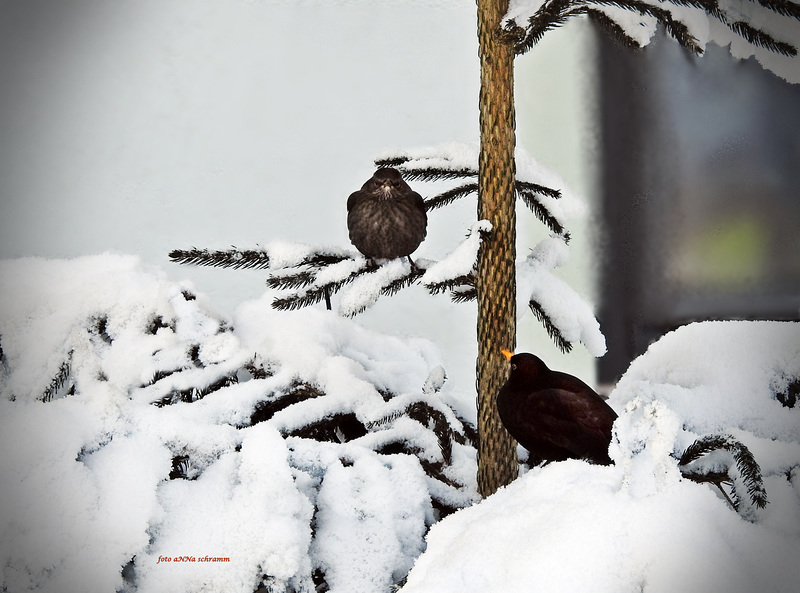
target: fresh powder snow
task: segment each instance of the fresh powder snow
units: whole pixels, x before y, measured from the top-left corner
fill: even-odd
[[[402,591],[436,593],[493,591],[696,592],[796,591],[800,576],[800,458],[800,408],[782,405],[778,397],[800,378],[800,325],[792,322],[697,322],[665,336],[634,362],[608,400],[619,414],[610,451],[614,466],[593,466],[576,459],[535,468],[482,503],[448,517],[430,529],[427,551],[419,558]],[[713,486],[682,479],[677,458],[699,436],[728,432],[750,449],[760,466],[770,504],[743,514],[735,512]]]
[[[230,317],[219,314],[191,284],[169,282],[160,270],[143,266],[137,257],[101,255],[68,260],[25,259],[0,261],[0,447],[0,546],[3,588],[12,591],[269,591],[389,592],[549,591],[794,591],[800,575],[800,410],[793,402],[800,373],[800,325],[774,322],[712,322],[692,324],[664,336],[631,365],[608,400],[619,415],[610,450],[614,466],[594,466],[575,460],[522,469],[520,478],[481,503],[476,492],[474,433],[456,410],[475,395],[450,393],[439,350],[427,340],[379,335],[321,305],[294,312],[274,311],[270,294],[241,304]],[[741,504],[737,513],[714,486],[683,478],[677,460],[691,443],[716,434],[746,446],[759,464],[769,502],[764,509],[751,504],[736,471],[730,473]],[[540,244],[520,266],[535,264],[547,270],[566,261],[564,241],[555,236]],[[731,467],[724,451],[702,460],[707,468]],[[302,258],[302,249],[287,248],[285,262]]]
[[[67,260],[21,259],[0,262],[0,346],[3,352],[0,373],[0,501],[2,588],[11,591],[254,591],[260,584],[272,591],[312,591],[324,581],[331,591],[366,592],[385,590],[403,578],[425,546],[424,535],[437,517],[476,502],[474,450],[468,428],[444,402],[445,375],[437,349],[425,340],[381,336],[322,308],[280,313],[271,307],[271,295],[241,305],[230,319],[221,317],[191,285],[168,282],[160,271],[143,267],[138,258],[104,255]]]

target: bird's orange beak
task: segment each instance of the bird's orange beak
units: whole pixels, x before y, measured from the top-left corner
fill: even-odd
[[[510,361],[511,357],[512,359],[513,354],[511,351],[504,349],[502,351],[501,349],[502,354]]]

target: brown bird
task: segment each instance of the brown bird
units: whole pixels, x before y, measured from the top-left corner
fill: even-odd
[[[508,432],[524,447],[529,451],[535,461],[561,461],[569,458],[584,459],[594,463],[607,465],[612,463],[608,453],[612,427],[617,415],[597,393],[581,380],[571,375],[549,369],[541,359],[529,353],[512,354],[509,350],[502,350],[503,354],[510,360],[511,366],[510,376],[499,392],[496,401],[500,417]]]
[[[393,168],[379,168],[360,190],[351,194],[347,202],[347,224],[351,242],[364,255],[373,259],[391,259],[408,256],[415,251],[426,235],[427,217],[425,204],[421,196],[412,190],[402,178],[400,172]]]

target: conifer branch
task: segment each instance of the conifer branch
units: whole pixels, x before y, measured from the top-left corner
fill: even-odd
[[[315,276],[310,270],[303,270],[292,274],[282,275],[278,275],[274,274],[269,276],[266,281],[268,287],[280,290],[290,290],[302,288],[314,284]]]
[[[752,504],[758,508],[763,508],[768,504],[767,495],[763,485],[763,481],[760,467],[747,447],[730,435],[722,435],[716,434],[706,436],[697,440],[684,451],[679,460],[679,464],[683,476],[688,479],[700,482],[712,481],[718,484],[728,479],[731,483],[733,504],[736,511],[740,510],[740,501],[736,488],[736,480],[730,477],[730,465],[725,473],[703,471],[703,468],[691,468],[687,466],[712,452],[722,450],[731,454],[738,474],[744,484]],[[714,473],[714,479],[708,479],[710,473]]]
[[[71,350],[68,354],[66,359],[61,364],[56,374],[42,394],[39,399],[44,402],[48,402],[65,386],[71,375],[71,371],[73,351]]]
[[[517,55],[524,54],[540,41],[546,32],[562,25],[572,16],[585,13],[586,8],[573,0],[554,0],[544,3],[540,9],[528,19],[528,25],[523,28],[513,21],[506,24],[505,28],[500,33],[500,37],[513,44],[514,50]]]
[[[397,278],[381,289],[381,294],[385,296],[392,296],[401,290],[410,286],[425,273],[425,269],[412,265],[409,273],[399,278]]]
[[[589,18],[598,25],[601,29],[605,31],[622,46],[632,49],[640,49],[639,43],[628,35],[622,27],[615,21],[609,17],[604,12],[594,9],[588,8],[586,12]]]
[[[449,180],[477,177],[478,173],[475,169],[465,167],[454,169],[450,169],[442,167],[410,168],[399,166],[398,169],[402,174],[405,179],[412,180],[430,181]]]
[[[680,45],[697,55],[703,54],[703,49],[690,31],[687,25],[669,11],[657,5],[640,0],[552,0],[543,4],[536,13],[529,18],[526,26],[522,26],[513,20],[506,22],[499,35],[508,43],[512,44],[516,54],[525,53],[538,43],[547,31],[562,25],[573,16],[585,14],[625,46],[638,48],[640,46],[615,19],[592,6],[611,6],[655,18]],[[673,4],[692,7],[705,12],[708,17],[715,18],[751,44],[782,55],[793,56],[797,55],[797,48],[790,43],[778,40],[767,33],[744,21],[730,22],[716,0],[666,0]],[[789,0],[753,0],[763,7],[781,16],[800,20],[800,4]]]
[[[772,52],[787,56],[792,57],[797,55],[797,49],[791,44],[777,40],[767,33],[757,29],[743,21],[738,21],[731,23],[727,23],[730,29],[742,37],[754,46],[762,47]]]
[[[279,310],[295,310],[313,305],[329,297],[337,292],[343,287],[356,279],[361,274],[365,271],[363,267],[347,275],[346,277],[328,282],[308,289],[299,293],[290,295],[283,297],[276,297],[271,304],[273,308]]]
[[[172,391],[167,395],[153,402],[152,405],[160,408],[168,405],[172,405],[179,402],[188,403],[192,403],[200,400],[210,394],[235,384],[239,382],[236,371],[223,375],[204,387],[190,387],[185,389]]]
[[[477,291],[474,285],[470,286],[465,285],[453,289],[451,293],[451,300],[455,303],[464,303],[477,300]]]
[[[784,407],[793,408],[800,397],[800,378],[794,378],[781,390],[775,393],[776,398]]]
[[[787,0],[757,0],[760,5],[782,16],[786,16],[800,20],[800,4]]]
[[[559,199],[563,196],[560,190],[551,188],[535,183],[517,180],[515,183],[516,192],[525,192],[539,194],[555,199]]]
[[[409,162],[411,158],[407,156],[397,156],[393,157],[379,159],[375,159],[374,164],[378,167],[388,167],[399,168],[405,163]]]
[[[425,285],[431,295],[436,295],[451,290],[466,286],[474,287],[475,281],[474,272],[467,275],[461,275],[454,278],[450,278],[443,281],[433,283],[429,283]]]
[[[441,193],[431,198],[425,200],[426,209],[429,211],[443,206],[448,205],[456,200],[466,196],[472,193],[477,193],[478,189],[478,183],[468,183],[463,185],[456,187]]]
[[[239,269],[268,269],[270,264],[270,259],[267,253],[261,250],[239,250],[234,247],[232,249],[223,251],[211,251],[207,249],[200,249],[194,248],[187,250],[176,249],[169,253],[169,257],[173,262],[186,265],[195,265]]]
[[[642,1],[636,0],[587,0],[587,4],[599,6],[612,6],[656,18],[664,27],[667,33],[679,42],[679,44],[697,55],[702,54],[703,50],[698,44],[697,40],[689,31],[688,27],[683,23],[678,20],[675,20],[669,11]]]
[[[549,336],[563,353],[568,353],[573,349],[573,344],[565,339],[559,328],[555,325],[539,303],[532,300],[529,303],[529,307],[536,318],[545,328]]]
[[[555,233],[563,237],[568,243],[570,236],[563,226],[549,211],[539,200],[536,193],[526,190],[519,190],[518,195],[537,217],[541,221],[551,229]]]

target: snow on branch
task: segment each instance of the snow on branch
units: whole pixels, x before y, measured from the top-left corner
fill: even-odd
[[[433,522],[479,500],[474,484],[476,431],[439,394],[447,377],[433,344],[376,334],[349,321],[311,310],[289,317],[263,307],[262,301],[243,302],[230,324],[205,306],[206,300],[185,284],[169,283],[131,258],[107,255],[66,260],[0,261],[1,276],[26,279],[1,286],[0,328],[4,357],[0,370],[1,433],[5,451],[3,475],[19,476],[4,492],[4,502],[16,499],[15,516],[37,536],[33,540],[23,532],[5,548],[49,547],[50,555],[6,554],[2,561],[14,569],[8,590],[92,590],[100,580],[106,590],[155,591],[341,591],[367,593],[396,589],[425,547],[425,536]],[[184,568],[163,561],[179,554],[224,554],[231,562],[182,560]],[[56,497],[42,484],[59,484]],[[207,549],[192,548],[202,541]]]
[[[239,250],[233,247],[229,250],[223,251],[211,251],[207,249],[201,249],[193,248],[186,250],[177,249],[170,252],[169,257],[173,262],[188,265],[197,265],[239,269],[264,269],[269,267],[270,260],[266,252],[258,250]]]
[[[712,39],[722,45],[731,42],[724,34],[712,32],[712,22],[718,23],[751,46],[751,55],[761,50],[791,57],[796,56],[797,48],[787,40],[796,39],[800,29],[800,4],[789,0],[540,0],[512,0],[501,25],[503,38],[513,44],[517,54],[525,53],[537,43],[547,31],[562,25],[573,16],[586,15],[626,45],[634,47],[644,47],[650,42],[659,24],[683,47],[696,54],[702,54],[707,43]],[[732,47],[732,54],[741,53]]]
[[[381,295],[391,295],[414,282],[423,272],[417,266],[413,266],[405,259],[397,258],[375,268],[353,279],[352,284],[342,294],[339,307],[339,314],[348,317],[352,317],[362,312],[376,302]]]
[[[338,314],[347,317],[355,316],[373,305],[382,296],[389,296],[419,282],[433,295],[448,292],[455,303],[476,300],[475,275],[480,241],[491,232],[492,226],[486,219],[471,225],[464,240],[440,261],[404,258],[385,260],[368,258],[356,251],[277,241],[271,242],[260,249],[216,251],[203,249],[173,250],[169,256],[176,263],[219,267],[265,269],[268,273],[267,286],[282,292],[273,299],[272,307],[279,310],[295,310],[324,302],[328,310],[333,309],[333,296],[338,295]],[[457,184],[425,199],[426,209],[431,211],[478,193],[479,145],[452,142],[433,147],[387,152],[374,161],[377,167],[395,167],[405,179],[432,182],[461,181]],[[597,357],[605,351],[605,342],[589,309],[564,282],[550,280],[537,284],[540,288],[525,287],[526,303],[562,350],[569,351],[573,342],[582,341]],[[516,195],[565,247],[569,241],[568,222],[584,215],[585,205],[569,189],[560,178],[518,148],[515,153],[516,175]],[[579,303],[572,314],[577,320],[568,321],[553,302]],[[522,264],[520,269],[527,270],[536,266]]]
[[[584,211],[583,203],[570,192],[559,177],[543,167],[518,147],[515,154],[517,173],[515,185],[517,197],[552,231],[569,240],[569,234],[565,227],[568,221],[583,215]],[[376,166],[392,166],[398,169],[405,178],[432,181],[478,178],[479,145],[459,143],[454,142],[433,147],[387,153],[375,160]],[[478,192],[478,184],[472,180],[458,186],[448,189],[425,200],[427,209],[432,210],[452,203],[459,199]]]
[[[478,252],[482,238],[492,230],[492,224],[486,220],[481,220],[472,225],[465,240],[441,261],[430,266],[422,277],[421,282],[427,287],[431,294],[435,294],[450,290],[454,291],[452,295],[453,300],[460,302],[474,298],[474,279]]]
[[[527,258],[517,265],[518,301],[517,309],[521,314],[527,307],[542,322],[550,336],[563,352],[570,352],[574,343],[581,342],[594,357],[602,356],[606,351],[605,339],[590,306],[564,281],[552,274],[552,270],[566,262],[568,255],[568,248],[563,238],[551,237],[540,242]]]
[[[65,387],[71,376],[71,364],[73,353],[71,350],[66,358],[59,367],[55,375],[51,380],[39,399],[45,402],[49,402]]]
[[[764,509],[768,502],[760,467],[747,447],[730,435],[713,434],[698,439],[684,451],[680,458],[679,463],[683,477],[698,482],[710,482],[716,485],[734,509],[749,518],[753,519],[753,507]],[[744,485],[750,500],[750,505],[743,505],[737,489],[737,484],[740,489]],[[722,488],[722,483],[729,483],[731,488],[730,498]]]

